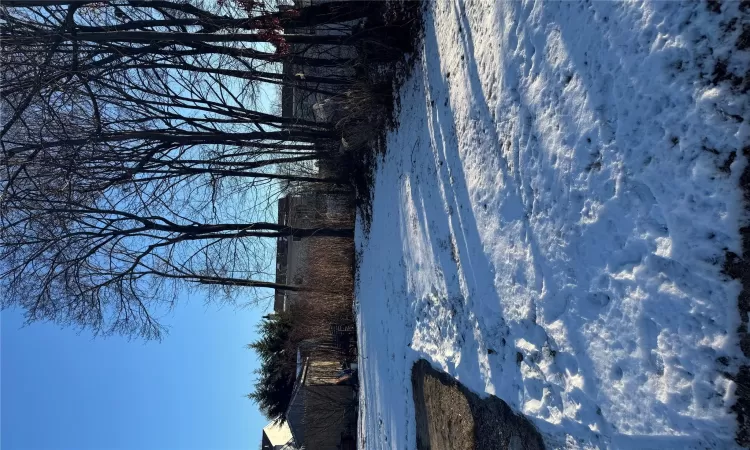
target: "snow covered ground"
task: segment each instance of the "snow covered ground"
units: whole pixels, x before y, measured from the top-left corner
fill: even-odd
[[[371,234],[359,230],[360,276],[357,290],[362,382],[361,448],[415,449],[410,370],[414,360],[424,357],[477,392],[495,394],[535,421],[551,447],[668,448],[727,448],[735,445],[734,384],[722,372],[734,373],[743,361],[737,340],[739,283],[721,273],[726,250],[742,254],[738,230],[743,219],[738,181],[747,161],[741,149],[748,138],[748,99],[737,88],[747,70],[750,53],[735,48],[744,25],[739,2],[724,2],[720,12],[707,3],[507,2],[492,0],[437,0],[427,12],[421,61],[401,90],[400,126],[388,136],[388,151],[376,173]]]

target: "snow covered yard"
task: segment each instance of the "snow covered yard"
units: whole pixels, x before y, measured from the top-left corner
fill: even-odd
[[[359,228],[358,315],[361,351],[361,448],[415,449],[410,371],[415,359],[426,358],[476,392],[494,394],[531,418],[552,447],[667,448],[729,448],[735,445],[735,384],[728,378],[745,360],[739,348],[737,299],[741,286],[721,271],[727,250],[742,255],[739,229],[745,219],[739,180],[747,162],[743,149],[748,139],[747,71],[750,52],[738,49],[749,26],[740,2],[726,2],[719,8],[704,3],[502,2],[494,0],[437,0],[427,10],[421,60],[400,93],[399,127],[388,136],[387,151],[376,172],[371,230],[368,236]]]

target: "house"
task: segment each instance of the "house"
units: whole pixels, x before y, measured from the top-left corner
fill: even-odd
[[[310,228],[322,225],[326,212],[326,204],[317,192],[299,195],[290,194],[278,200],[278,224],[298,228]],[[309,260],[310,250],[310,240],[297,237],[285,236],[277,239],[276,261],[276,283],[299,286],[305,282],[305,267]],[[297,298],[297,293],[276,289],[274,301],[274,312],[286,311]]]
[[[349,204],[352,200],[351,194],[334,194],[321,191],[313,191],[302,194],[289,194],[278,200],[278,224],[296,228],[313,228],[327,226],[338,223],[347,223],[353,220],[353,212]],[[312,253],[315,237],[304,238],[288,236],[277,238],[276,259],[276,283],[299,286],[304,284],[308,265],[314,263]],[[274,312],[288,311],[290,305],[296,301],[298,294],[294,292],[277,289],[274,298]]]
[[[300,66],[286,61],[281,68],[287,82],[292,81],[293,85],[285,84],[282,89],[282,116],[308,120],[319,120],[315,112],[315,105],[321,104],[330,97],[324,93],[301,89],[305,87],[325,91],[338,90],[330,85],[314,83],[305,80],[310,77],[354,77],[354,69],[350,67],[320,67]],[[291,44],[289,53],[310,58],[337,59],[343,59],[354,58],[356,53],[352,48],[338,45]],[[322,25],[312,28],[290,29],[284,31],[296,34],[336,35],[348,34],[358,21]],[[293,4],[297,7],[303,7],[312,4],[314,0],[295,0]],[[335,0],[315,0],[315,3],[324,3]]]
[[[337,362],[307,357],[304,362],[301,372],[297,380],[290,404],[286,414],[287,422],[294,442],[300,450],[348,450],[356,448],[355,441],[357,414],[357,403],[356,392],[350,385],[340,384],[342,379],[340,366]]]
[[[290,285],[301,285],[304,281],[304,266],[307,260],[308,253],[306,240],[297,237],[285,236],[277,239],[276,260],[276,283]],[[304,205],[311,200],[305,196],[297,195],[288,195],[278,200],[278,224],[293,227],[304,227],[308,221],[306,212],[309,208]],[[290,305],[296,298],[297,294],[294,292],[276,289],[274,303],[274,312],[286,311]]]
[[[272,422],[263,428],[261,446],[261,450],[297,450],[294,444],[289,426],[286,423],[280,424]]]

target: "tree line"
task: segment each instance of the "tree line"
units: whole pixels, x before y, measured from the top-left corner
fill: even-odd
[[[352,237],[353,229],[337,227],[295,228],[278,224],[264,209],[286,184],[303,183],[347,190],[346,173],[327,176],[280,168],[311,165],[340,158],[341,131],[333,124],[270,113],[261,100],[270,84],[336,96],[358,82],[349,71],[328,71],[326,76],[291,77],[279,68],[285,63],[301,67],[354,67],[355,59],[309,54],[309,46],[346,46],[360,52],[389,35],[387,26],[373,29],[348,25],[377,11],[375,2],[336,1],[299,7],[247,0],[222,1],[120,0],[101,2],[78,0],[5,0],[0,7],[0,62],[4,68],[0,90],[0,287],[3,307],[22,307],[28,321],[49,320],[90,329],[97,333],[120,333],[158,339],[163,331],[156,312],[173,305],[179,291],[187,286],[201,286],[230,299],[236,287],[298,290],[302,287],[273,283],[267,265],[269,237]],[[299,31],[321,25],[340,26],[336,35],[305,34]],[[367,58],[385,58],[386,52],[372,52]]]

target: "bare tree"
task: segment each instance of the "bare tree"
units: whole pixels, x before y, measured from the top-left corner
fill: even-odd
[[[286,82],[269,66],[289,57],[297,63],[325,66],[339,62],[278,53],[259,44],[274,44],[262,31],[271,18],[299,25],[299,21],[332,20],[359,15],[351,6],[331,5],[292,14],[279,12],[258,16],[229,17],[187,2],[123,0],[101,4],[82,1],[9,1],[0,6],[0,41],[3,62],[13,69],[4,72],[0,98],[2,117],[0,168],[0,280],[3,307],[14,305],[26,309],[28,321],[49,320],[92,328],[95,332],[135,334],[154,339],[163,332],[155,313],[172,306],[180,289],[202,286],[231,299],[236,287],[263,288],[302,290],[300,286],[280,285],[270,281],[266,255],[269,237],[352,237],[352,227],[321,227],[299,229],[263,220],[258,205],[267,204],[279,182],[342,183],[341,179],[278,171],[278,167],[322,160],[331,157],[338,138],[330,124],[288,118],[254,108],[262,82]],[[329,86],[347,82],[344,78],[330,77]],[[304,35],[297,42],[315,42]]]

